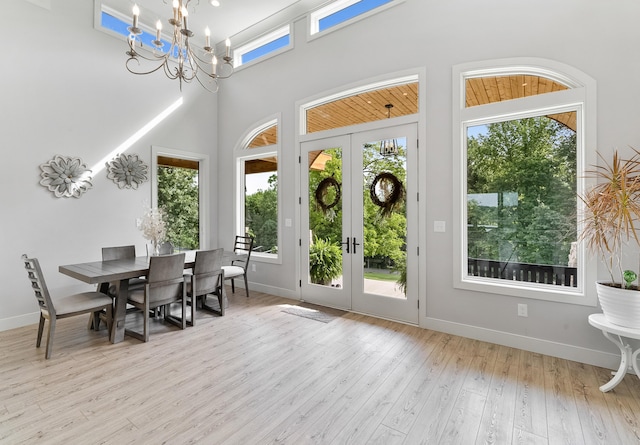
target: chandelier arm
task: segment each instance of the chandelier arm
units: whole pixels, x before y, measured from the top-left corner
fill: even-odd
[[[130,73],[138,75],[144,75],[153,73],[157,71],[161,68],[165,66],[166,66],[166,60],[156,67],[148,71],[136,71],[131,68],[130,69],[129,63],[133,60],[135,60],[140,66],[140,62],[136,56],[131,56],[125,63],[126,68]],[[147,60],[151,61],[151,59],[145,58]]]

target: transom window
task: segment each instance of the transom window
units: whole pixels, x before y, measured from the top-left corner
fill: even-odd
[[[290,31],[290,25],[286,25],[246,44],[234,50],[234,66],[238,67],[263,58],[281,53],[283,51],[292,47]]]
[[[588,133],[585,128],[586,88],[577,80],[543,69],[515,67],[510,71],[507,67],[494,71],[460,73],[456,80],[461,82],[461,109],[455,112],[459,148],[455,168],[460,200],[456,217],[459,237],[454,285],[461,288],[528,297],[586,304],[592,304],[585,291],[585,260],[578,240],[580,204],[577,197],[584,188],[585,142]]]
[[[382,6],[394,2],[394,0],[337,0],[315,11],[310,14],[310,23],[309,25],[310,35],[314,35],[361,16]]]

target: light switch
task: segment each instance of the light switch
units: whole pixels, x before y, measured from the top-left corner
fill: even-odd
[[[285,226],[287,227],[291,227],[292,225],[292,219],[288,218],[286,218],[285,221]]]
[[[434,232],[446,232],[446,222],[444,221],[434,221]]]

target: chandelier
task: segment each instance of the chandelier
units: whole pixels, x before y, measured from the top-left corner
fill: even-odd
[[[381,140],[379,144],[379,148],[381,156],[393,156],[398,155],[399,151],[398,141],[394,138],[394,139]],[[393,107],[393,105],[389,103],[384,106],[387,110],[387,118],[391,118],[391,110]]]
[[[188,28],[189,5],[192,0],[172,0],[173,15],[168,21],[172,28],[171,41],[162,41],[162,23],[159,19],[156,23],[155,38],[152,42],[153,48],[150,55],[143,55],[136,51],[136,45],[142,48],[141,36],[143,32],[139,24],[140,8],[134,3],[132,26],[127,28],[130,34],[127,40],[130,49],[126,53],[129,57],[126,62],[126,67],[129,72],[139,75],[150,74],[162,69],[168,78],[179,81],[181,92],[183,83],[189,83],[195,79],[202,87],[211,92],[218,92],[218,80],[230,77],[233,73],[233,60],[231,56],[230,40],[226,38],[225,53],[220,64],[210,41],[210,31],[208,27],[204,30],[204,45],[201,49],[194,46],[191,41],[195,34]],[[218,5],[218,1],[211,1],[214,6]]]

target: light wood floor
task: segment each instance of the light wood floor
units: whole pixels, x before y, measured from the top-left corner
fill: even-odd
[[[52,360],[44,360],[44,348],[35,349],[36,325],[0,333],[0,444],[39,443],[68,444],[160,444],[200,443],[205,444],[438,444],[630,444],[640,442],[640,381],[629,374],[615,390],[603,395],[597,388],[611,377],[608,370],[505,347],[349,313],[325,323],[282,312],[292,301],[254,292],[248,300],[241,289],[231,296],[226,317],[200,312],[196,326],[182,331],[155,321],[149,344],[128,337],[116,346],[107,342],[106,331],[88,331],[86,317],[59,320]]]

